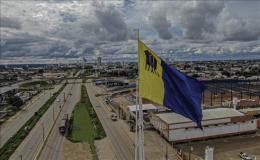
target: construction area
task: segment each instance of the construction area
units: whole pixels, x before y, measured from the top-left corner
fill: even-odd
[[[259,81],[211,81],[204,84],[208,87],[204,92],[203,101],[204,110],[203,113],[203,131],[196,127],[195,123],[182,116],[176,114],[164,107],[153,103],[143,98],[143,104],[145,135],[144,134],[145,144],[145,149],[146,157],[150,155],[152,159],[157,156],[162,159],[166,157],[174,159],[177,157],[184,159],[205,159],[205,150],[209,145],[213,150],[214,159],[239,159],[239,152],[245,152],[252,157],[260,158],[259,152],[260,148],[260,136],[259,132],[260,124],[260,112]],[[98,95],[105,103],[108,107],[110,112],[117,114],[118,120],[114,124],[124,123],[124,128],[128,134],[132,137],[134,142],[136,104],[136,98],[135,85],[133,85],[134,80],[108,80],[104,79],[97,81],[93,80],[93,84],[95,88],[100,94]],[[160,155],[160,152],[165,154]],[[154,145],[148,145],[154,143]]]

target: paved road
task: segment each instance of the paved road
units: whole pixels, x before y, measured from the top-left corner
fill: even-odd
[[[70,117],[71,115],[71,114],[77,102],[79,102],[80,98],[80,92],[81,84],[79,83],[75,83],[77,84],[74,84],[72,89],[71,91],[72,95],[66,102],[63,108],[61,113],[58,117],[53,129],[51,132],[46,144],[40,155],[39,159],[42,160],[62,160],[63,158],[63,153],[62,155],[63,148],[64,136],[62,136],[59,132],[58,127],[64,113],[69,114]],[[81,80],[76,80],[79,82],[81,82]]]
[[[45,93],[41,93],[28,102],[27,101],[27,105],[20,111],[3,124],[1,125],[0,136],[0,147],[2,147],[10,137],[14,135],[26,122],[28,120],[34,115],[34,112],[38,111],[41,106],[50,98],[50,94],[51,95],[57,91],[61,86],[62,85],[57,85],[54,89],[45,91],[43,92]]]
[[[38,79],[35,79],[31,80],[27,80],[19,82],[6,86],[0,87],[0,94],[7,92],[14,89],[18,89],[20,85],[26,83],[40,80]]]
[[[68,94],[71,90],[74,84],[68,84],[57,98],[61,101],[55,101],[41,118],[25,139],[16,150],[13,154],[10,159],[22,159],[31,160],[35,158],[37,153],[38,153],[43,144],[43,141],[46,139],[47,135],[51,129],[55,118],[63,108],[60,108],[61,104],[63,107],[67,106],[65,101],[65,105],[63,105],[64,101],[64,95],[68,101],[66,102],[70,102],[70,100],[68,100],[72,96],[68,96]]]
[[[104,103],[98,98],[94,96],[97,92],[94,88],[92,84],[93,83],[87,83],[86,85],[89,97],[92,104],[103,126],[108,137],[110,138],[115,151],[116,156],[118,160],[131,160],[135,159],[134,154],[134,142],[128,137],[124,131],[117,126],[116,125],[110,118],[109,112],[105,109],[106,107]]]

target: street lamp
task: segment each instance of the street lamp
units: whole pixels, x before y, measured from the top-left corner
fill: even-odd
[[[193,147],[191,145],[189,153],[189,160],[191,160],[191,154],[193,151]]]

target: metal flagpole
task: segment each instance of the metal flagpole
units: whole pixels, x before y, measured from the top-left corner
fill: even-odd
[[[137,137],[136,144],[138,145],[136,149],[136,153],[135,157],[137,158],[139,154],[139,156],[138,160],[143,160],[145,159],[144,150],[144,140],[143,123],[143,116],[142,103],[142,99],[139,94],[140,74],[140,65],[139,44],[139,29],[137,29],[138,45],[138,79],[137,90],[136,101],[138,108],[136,107],[138,110],[136,110],[136,139]]]
[[[138,96],[139,98],[138,93],[138,79],[137,77],[136,84],[136,104],[135,119],[135,160],[138,160],[138,150],[139,146],[138,141],[138,123],[139,125],[138,118],[138,113],[139,115],[138,111],[138,107],[139,109],[138,104]]]

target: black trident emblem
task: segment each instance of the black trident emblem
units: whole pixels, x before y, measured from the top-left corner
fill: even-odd
[[[159,76],[159,74],[157,70],[157,61],[155,57],[151,54],[149,50],[145,50],[144,53],[145,51],[146,61],[145,70],[150,71],[154,74],[158,76]]]

